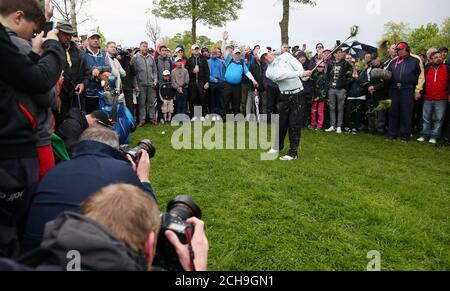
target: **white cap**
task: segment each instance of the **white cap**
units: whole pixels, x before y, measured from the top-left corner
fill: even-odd
[[[233,54],[241,53],[241,50],[239,48],[235,48],[233,51]]]
[[[171,74],[169,70],[165,70],[163,73],[163,76],[170,76]]]
[[[198,49],[200,49],[200,47],[196,44],[194,44],[191,49],[193,50]]]
[[[175,49],[175,53],[179,53],[177,52],[182,51],[184,50],[180,47],[178,47]]]
[[[100,34],[95,31],[90,31],[87,35],[87,37],[88,39],[94,36],[98,36],[99,38],[101,37]]]
[[[184,59],[177,57],[176,57],[174,61],[175,63],[179,61],[182,61]]]
[[[258,57],[261,59],[265,54],[269,53],[269,50],[265,47],[261,47],[261,48],[258,52]]]

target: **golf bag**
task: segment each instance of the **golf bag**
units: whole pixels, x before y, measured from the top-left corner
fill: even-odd
[[[103,90],[99,92],[99,105],[100,109],[107,113],[114,122],[114,126],[113,130],[118,134],[120,144],[129,144],[130,140],[130,133],[134,131],[136,127],[135,121],[133,116],[127,107],[126,107],[124,95],[120,93],[120,89],[121,85],[120,78],[109,76],[109,90]]]

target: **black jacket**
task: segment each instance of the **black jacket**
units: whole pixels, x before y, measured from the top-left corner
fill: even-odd
[[[264,82],[265,69],[263,64],[262,63],[258,63],[256,60],[251,64],[249,69],[252,74],[259,85],[258,90],[259,92],[263,92],[265,91]]]
[[[168,100],[173,100],[175,95],[175,92],[170,81],[168,82],[164,81],[164,82],[160,84],[158,92],[159,97],[161,101]]]
[[[302,80],[302,83],[304,88],[303,93],[306,94],[313,95],[314,91],[314,82],[310,79],[312,78],[308,78],[306,81]],[[310,60],[306,60],[305,64],[302,64],[304,70],[307,71],[311,71],[315,68],[315,64],[311,61]]]
[[[31,157],[36,156],[36,143],[38,138],[37,133],[36,105],[40,102],[48,102],[48,93],[57,83],[65,63],[64,52],[59,42],[52,40],[46,41],[43,46],[44,52],[41,58],[32,52],[27,56],[20,53],[17,48],[11,41],[9,36],[4,27],[0,23],[0,129],[0,159],[12,159],[22,157]],[[45,100],[37,100],[39,96],[45,98]]]
[[[78,143],[81,134],[89,127],[85,114],[78,108],[72,108],[67,115],[64,120],[62,124],[57,128],[55,133],[63,140],[70,155],[75,145]]]
[[[339,90],[344,89],[348,89],[349,84],[352,82],[352,75],[353,69],[351,65],[345,60],[341,60],[340,62],[332,61],[328,66],[327,70],[329,86],[330,89],[337,89]],[[338,72],[335,80],[335,70],[338,70]]]
[[[187,60],[186,69],[188,70],[191,84],[193,83],[204,84],[209,82],[210,72],[208,64],[207,59],[202,56],[196,57],[192,56]],[[196,65],[199,65],[199,73],[194,75],[193,71]]]
[[[350,88],[348,93],[348,97],[359,97],[366,96],[368,87],[369,87],[369,81],[368,70],[366,69],[362,71],[358,77],[359,78],[352,78],[352,80],[350,84]]]
[[[64,80],[61,92],[61,99],[71,98],[75,88],[77,84],[84,84],[85,88],[88,86],[89,79],[91,74],[91,69],[84,57],[84,55],[74,42],[71,42],[69,50],[69,54],[71,59],[72,66],[70,66],[66,59],[64,70]]]
[[[324,72],[321,73],[317,71],[316,70],[313,74],[312,79],[314,86],[314,92],[313,101],[315,98],[319,98],[319,100],[323,100],[326,99],[328,91],[328,81],[326,73]]]

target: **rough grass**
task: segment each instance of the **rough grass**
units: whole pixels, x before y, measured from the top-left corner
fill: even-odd
[[[181,194],[191,194],[202,209],[210,245],[209,270],[365,270],[369,261],[366,254],[372,250],[380,251],[382,270],[450,270],[450,234],[449,230],[450,198],[450,150],[414,143],[392,142],[383,137],[367,135],[351,136],[303,131],[301,159],[293,162],[269,161],[260,161],[260,150],[221,150],[217,151],[197,150],[175,151],[171,145],[171,135],[175,129],[167,126],[146,127],[133,134],[133,144],[144,138],[150,138],[158,148],[158,154],[152,161],[152,183],[162,208],[175,196]]]

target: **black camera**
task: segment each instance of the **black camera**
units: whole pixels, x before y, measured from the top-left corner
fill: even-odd
[[[164,269],[168,271],[184,271],[179,261],[178,256],[172,244],[167,239],[165,235],[165,231],[169,230],[174,232],[178,237],[182,244],[189,244],[193,234],[194,226],[186,222],[187,218],[196,217],[201,220],[202,213],[200,208],[193,200],[191,196],[181,195],[183,196],[178,196],[167,205],[167,213],[161,215],[161,227],[157,243],[156,255],[153,264],[156,267]]]
[[[126,155],[130,155],[135,163],[138,164],[141,156],[140,151],[144,150],[148,153],[150,158],[153,158],[156,154],[156,149],[153,145],[150,140],[146,139],[138,143],[138,146],[134,148],[131,148],[130,145],[124,145],[120,146],[120,151]]]

